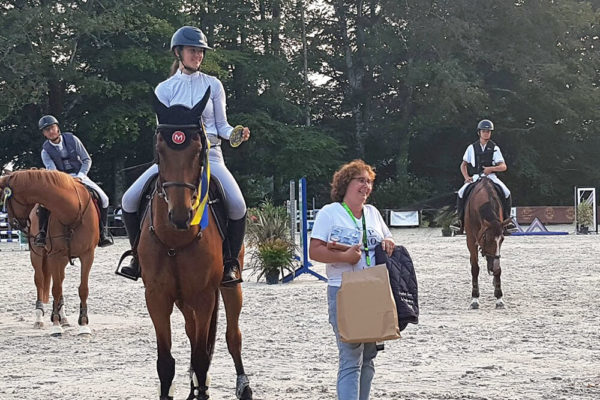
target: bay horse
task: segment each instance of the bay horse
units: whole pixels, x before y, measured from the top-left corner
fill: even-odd
[[[504,239],[504,227],[510,220],[503,220],[502,202],[490,178],[484,176],[475,182],[465,205],[465,229],[467,244],[470,254],[470,258],[472,281],[472,300],[469,308],[479,309],[479,288],[478,279],[480,268],[478,262],[478,249],[486,259],[488,274],[493,275],[494,295],[496,299],[496,308],[504,308],[503,293],[501,287],[501,277],[500,254],[501,245]]]
[[[236,396],[240,399],[252,399],[252,392],[242,363],[241,352],[241,334],[238,321],[242,305],[241,284],[234,287],[220,287],[223,270],[222,238],[213,215],[207,206],[204,211],[209,223],[202,229],[201,224],[191,225],[196,211],[194,205],[201,195],[201,184],[207,164],[207,145],[206,134],[198,123],[210,94],[208,89],[203,99],[191,109],[179,105],[168,108],[155,98],[154,106],[159,122],[156,131],[155,159],[159,168],[155,191],[151,197],[142,220],[142,228],[137,249],[145,290],[146,304],[155,329],[157,344],[157,370],[160,382],[160,399],[173,399],[172,384],[175,372],[175,361],[170,353],[172,344],[170,318],[175,304],[185,318],[185,329],[191,345],[190,382],[190,392],[187,399],[209,399],[207,378],[215,344],[218,312],[219,291],[223,297],[227,321],[226,337],[228,349],[234,361],[237,375]],[[238,259],[242,266],[244,253],[243,248]]]
[[[3,205],[7,212],[11,226],[27,235],[29,244],[30,258],[34,271],[34,280],[37,290],[34,328],[43,328],[44,303],[48,303],[51,282],[52,286],[53,305],[50,319],[52,323],[50,333],[54,336],[61,336],[64,326],[69,326],[64,309],[63,285],[66,265],[73,262],[73,258],[79,258],[81,275],[79,288],[80,308],[78,321],[80,334],[91,334],[87,309],[87,300],[89,292],[88,280],[99,238],[99,215],[90,193],[82,183],[69,175],[60,171],[32,169],[12,172],[0,178],[0,187]],[[42,205],[51,211],[48,224],[46,247],[37,247],[32,244],[39,227],[37,212],[38,205]]]

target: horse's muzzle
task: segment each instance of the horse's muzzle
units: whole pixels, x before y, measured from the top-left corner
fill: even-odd
[[[189,229],[194,214],[192,209],[188,209],[187,216],[184,215],[180,216],[176,216],[172,209],[168,214],[170,222],[175,229],[181,231],[185,231]]]

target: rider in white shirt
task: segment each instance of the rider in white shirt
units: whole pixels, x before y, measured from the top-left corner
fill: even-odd
[[[450,227],[462,234],[464,222],[464,193],[467,187],[478,180],[482,176],[486,176],[502,188],[504,195],[502,198],[503,206],[504,219],[511,219],[510,215],[512,200],[510,191],[504,183],[497,177],[496,172],[504,172],[507,168],[504,158],[500,149],[491,139],[492,132],[494,129],[494,125],[491,120],[484,119],[479,122],[477,128],[479,140],[468,146],[463,156],[463,160],[460,166],[461,172],[464,178],[464,184],[459,190],[457,194],[457,219]],[[515,226],[512,221],[506,225],[507,232],[514,230]]]

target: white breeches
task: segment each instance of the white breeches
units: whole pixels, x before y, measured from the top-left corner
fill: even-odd
[[[107,208],[109,204],[109,199],[105,192],[94,182],[88,177],[86,176],[82,178],[80,178],[82,182],[82,183],[91,188],[97,192],[100,198],[101,204],[101,208]],[[71,174],[71,176],[75,177],[78,175],[76,174]]]
[[[494,183],[498,184],[502,189],[506,198],[510,197],[510,191],[507,187],[496,175],[497,174],[491,174],[486,176],[491,179]],[[478,174],[474,174],[476,175],[473,175],[473,182],[467,182],[460,188],[458,192],[458,196],[463,199],[464,192],[467,187],[468,186],[473,183],[477,181],[480,177]]]
[[[228,217],[233,220],[241,219],[246,214],[246,205],[241,191],[237,183],[225,164],[220,147],[212,147],[209,152],[209,158],[211,175],[217,177],[223,187],[225,194],[225,203]],[[130,213],[136,213],[142,195],[142,191],[146,183],[152,175],[158,173],[158,165],[154,164],[141,175],[137,179],[124,194],[122,198],[121,204],[123,211]]]

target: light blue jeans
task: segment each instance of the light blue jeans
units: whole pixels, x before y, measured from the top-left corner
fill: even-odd
[[[375,372],[374,363],[374,359],[377,354],[376,343],[345,343],[340,340],[337,324],[337,293],[340,287],[328,286],[327,292],[328,296],[329,321],[333,328],[336,338],[339,354],[339,362],[337,382],[337,390],[338,400],[368,400],[370,392],[372,380]]]

